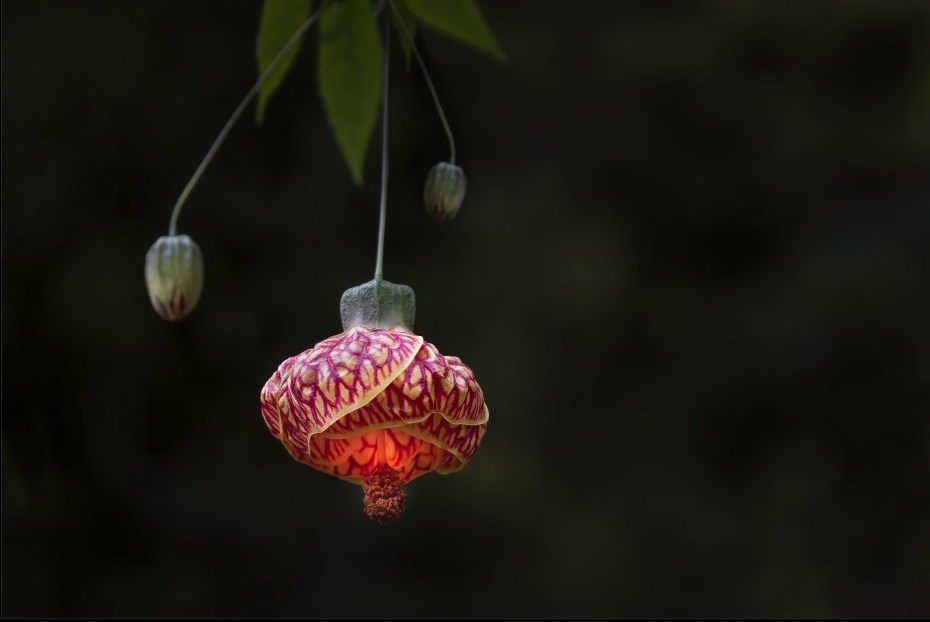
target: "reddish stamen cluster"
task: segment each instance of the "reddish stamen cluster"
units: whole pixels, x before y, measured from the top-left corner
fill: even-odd
[[[363,486],[364,494],[363,500],[366,514],[381,524],[387,524],[398,518],[404,509],[405,495],[404,485],[399,476],[399,472],[384,464],[379,464],[370,471]]]

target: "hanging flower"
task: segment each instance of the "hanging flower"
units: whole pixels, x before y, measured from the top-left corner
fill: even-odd
[[[480,388],[471,370],[457,357],[443,356],[434,345],[411,332],[400,319],[403,313],[391,314],[385,310],[400,308],[385,287],[405,288],[382,281],[366,285],[380,295],[379,304],[365,305],[350,297],[351,290],[343,297],[343,318],[355,323],[344,332],[320,342],[316,346],[284,361],[264,386],[261,396],[263,417],[271,433],[279,439],[294,459],[329,474],[364,486],[365,511],[382,524],[395,519],[404,508],[404,484],[432,470],[445,475],[460,470],[474,455],[487,427],[488,411]],[[371,302],[371,290],[360,297]],[[395,324],[394,328],[368,327]],[[409,293],[412,313],[412,289]]]

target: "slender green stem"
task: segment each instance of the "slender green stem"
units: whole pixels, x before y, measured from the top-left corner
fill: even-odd
[[[380,204],[380,212],[377,253],[375,272],[375,280],[383,280],[383,258],[386,216],[388,176],[388,123],[389,101],[390,27],[390,15],[385,12],[384,19],[383,85],[382,92],[382,151],[381,155],[382,163]]]
[[[184,204],[217,151],[238,119],[263,85],[283,60],[286,55],[297,43],[317,19],[328,3],[324,2],[295,32],[269,64],[257,81],[235,110],[219,134],[182,192],[175,205],[171,217],[169,227],[169,235],[173,236],[177,234],[177,221]]]
[[[420,54],[401,14],[392,0],[387,0],[393,11],[409,45],[418,62],[429,89],[436,108],[446,133],[450,147],[450,164],[455,164],[456,148],[452,132],[430,76],[425,63]]]

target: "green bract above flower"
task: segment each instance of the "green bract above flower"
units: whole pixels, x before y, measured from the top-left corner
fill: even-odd
[[[455,217],[459,210],[465,197],[467,182],[463,170],[458,166],[445,162],[441,162],[431,169],[424,187],[424,205],[427,213],[439,222],[446,222]]]
[[[183,319],[197,306],[203,286],[203,261],[201,251],[195,242],[187,235],[161,236],[148,251],[145,262],[145,280],[151,302],[157,313],[163,318],[170,321],[178,321]]]

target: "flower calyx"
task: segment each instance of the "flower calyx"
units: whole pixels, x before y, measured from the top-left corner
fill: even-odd
[[[346,332],[357,325],[372,329],[402,329],[409,332],[413,331],[415,315],[415,295],[413,289],[406,285],[392,283],[376,277],[371,281],[348,289],[343,293],[340,304],[340,310],[343,328]]]

